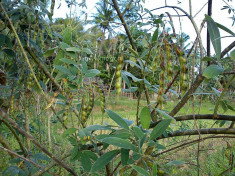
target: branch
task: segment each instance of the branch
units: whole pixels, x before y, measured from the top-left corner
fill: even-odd
[[[1,131],[0,132],[0,144],[2,144],[2,146],[10,150],[11,150],[11,147],[7,140],[3,137]],[[12,154],[10,154],[11,158],[14,158],[14,155]]]
[[[20,51],[21,50],[24,57],[29,68],[31,73],[32,73],[34,79],[44,98],[47,102],[49,104],[50,102],[41,86],[36,76],[32,66],[30,63],[29,59],[27,55],[21,42],[12,22],[3,6],[0,0],[0,6],[3,11],[8,22],[13,32],[20,47]],[[64,128],[67,129],[66,125],[64,124],[62,120],[58,117],[58,119]],[[52,111],[53,111],[55,115],[56,113],[56,112],[52,105],[51,107]]]
[[[35,139],[32,135],[29,134],[24,130],[16,123],[4,112],[3,112],[1,108],[0,107],[0,111],[2,111],[2,118],[9,122],[9,123],[21,133],[27,138],[28,138],[42,151],[55,161],[61,166],[64,168],[73,175],[76,176],[78,175],[70,168],[59,159],[57,158],[45,148],[36,140]]]
[[[197,114],[193,115],[188,115],[175,117],[173,118],[177,121],[193,120],[194,120],[194,118],[198,120],[222,120],[235,121],[235,116],[227,115],[219,115],[218,113],[218,119],[214,117],[214,114]],[[150,128],[152,128],[156,126],[157,124],[161,122],[161,120],[160,120],[156,122],[152,122],[150,126]]]
[[[176,106],[170,113],[169,115],[174,116],[184,105],[188,100],[190,97],[192,93],[194,93],[199,86],[203,81],[206,78],[201,75],[198,75],[196,78],[196,79],[194,83],[181,100]],[[235,41],[233,42],[227,47],[223,50],[221,54],[221,58],[232,49],[235,45]]]
[[[156,8],[149,11],[153,11],[164,8],[171,8],[180,10],[182,12],[188,17],[192,24],[194,28],[196,33],[199,40],[200,49],[201,59],[203,58],[203,46],[201,40],[200,33],[196,24],[192,17],[184,10],[182,8],[175,6],[164,6],[162,7]]]
[[[13,155],[22,159],[40,168],[40,169],[44,168],[42,166],[35,162],[29,159],[17,154],[17,153],[14,152],[8,149],[1,146],[0,145],[0,149],[2,149],[2,150],[7,152],[11,155]],[[50,173],[50,174],[55,176],[57,175],[49,171],[47,172]]]
[[[207,56],[210,57],[210,37],[208,27],[207,28]],[[212,0],[208,0],[208,16],[211,16],[212,14]],[[208,67],[210,65],[210,61],[208,61]]]
[[[3,120],[2,121],[8,128],[12,133],[16,139],[25,157],[27,156],[27,152],[26,152],[24,147],[19,137],[15,131],[7,121]]]
[[[52,162],[52,163],[45,167],[41,169],[37,172],[32,175],[33,176],[40,176],[45,172],[46,172],[57,164],[56,162]],[[62,160],[70,156],[72,154],[70,153],[61,158],[61,160]]]
[[[180,72],[180,69],[175,75],[171,82],[167,85],[167,88],[164,93],[165,95],[167,93],[175,81],[178,76]],[[155,121],[154,117],[153,119],[155,113],[155,109],[158,107],[159,103],[160,102],[158,102],[155,107],[151,112],[151,116],[153,121]]]
[[[235,134],[235,129],[227,128],[208,128],[204,129],[198,129],[192,130],[180,131],[176,131],[172,133],[170,133],[164,136],[163,135],[156,139],[161,139],[173,137],[179,136],[194,135],[198,135],[200,132],[201,136],[203,134]]]
[[[154,155],[152,155],[152,157],[156,157],[165,153],[167,153],[171,151],[187,145],[196,143],[197,142],[203,141],[208,139],[217,138],[235,138],[235,136],[208,136],[210,137],[206,137],[194,140],[184,143],[172,148],[156,154]]]
[[[169,115],[173,117],[174,115],[178,113],[178,112],[185,104],[196,90],[200,85],[203,81],[205,77],[199,74],[199,76],[198,74],[195,81],[190,88],[186,93],[182,99],[181,100],[169,114]]]
[[[117,3],[116,0],[112,0],[112,1],[114,5],[115,10],[116,10],[119,17],[124,27],[127,34],[129,40],[132,47],[132,49],[136,51],[136,46],[135,48],[134,42],[129,29],[123,17],[122,13],[121,13]]]
[[[44,74],[49,78],[62,94],[64,94],[62,89],[61,87],[55,79],[48,70],[44,64],[40,62],[40,61],[37,57],[33,51],[31,51],[29,47],[25,47],[26,50],[30,55],[39,67],[39,68],[43,70]],[[78,118],[79,120],[80,115],[79,117],[79,113],[71,104],[70,106],[72,107],[73,111]],[[67,128],[61,119],[57,116],[56,116],[65,128],[67,129]],[[54,114],[56,114],[56,112],[54,108],[52,107],[54,106],[49,107],[51,108]]]
[[[175,36],[176,38],[176,34],[175,29],[173,23],[172,17],[169,12],[165,12],[169,18],[172,24],[172,27],[171,25],[172,29],[174,38]]]
[[[223,58],[229,51],[235,47],[235,41],[233,42],[221,52],[221,58]]]
[[[133,1],[134,0],[130,0],[129,4],[128,4],[122,13],[123,17],[128,9],[129,11],[130,6]]]

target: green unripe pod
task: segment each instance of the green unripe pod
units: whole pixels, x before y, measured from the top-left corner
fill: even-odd
[[[105,113],[105,96],[104,91],[101,86],[96,83],[93,83],[98,91],[99,93],[100,99],[101,103],[100,101],[101,107],[102,114],[103,113]]]
[[[121,87],[122,81],[121,72],[123,60],[123,55],[121,55],[118,59],[118,65],[116,71],[116,82],[115,84],[117,95],[118,98],[121,92]]]
[[[117,77],[121,77],[121,71],[117,71],[116,74]]]
[[[121,84],[118,82],[116,82],[115,87],[116,85],[116,89],[120,89],[121,88]]]
[[[117,72],[119,69],[119,72],[122,68],[122,65],[121,64],[117,66]]]

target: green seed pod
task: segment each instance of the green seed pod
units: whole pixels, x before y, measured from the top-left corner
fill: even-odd
[[[100,98],[101,110],[104,115],[105,112],[105,108],[106,110],[105,103],[105,96],[104,91],[102,87],[96,83],[93,83],[93,84],[96,88],[99,94]]]
[[[122,81],[121,72],[123,60],[123,55],[121,55],[118,59],[118,65],[116,71],[116,85],[115,83],[117,94],[117,96],[118,98],[121,92],[121,87]]]
[[[166,53],[167,63],[167,70],[168,78],[168,82],[170,82],[172,78],[172,54],[171,54],[172,52],[171,47],[169,43],[166,38],[164,40]]]
[[[116,74],[117,77],[121,77],[121,71],[117,71]]]
[[[85,100],[85,96],[83,96],[81,106],[82,110],[81,108],[81,123],[83,127],[85,127],[85,123],[87,119],[86,116],[87,118],[87,111],[86,113],[87,110]]]
[[[184,95],[187,89],[187,74],[186,59],[183,57],[184,53],[179,47],[174,44],[173,46],[174,46],[175,51],[177,54],[179,58],[180,66],[180,85],[182,97]]]
[[[44,39],[43,32],[39,27],[39,32],[41,44],[41,47],[44,48]]]
[[[159,83],[160,87],[158,91],[158,102],[161,108],[162,108],[163,102],[163,93],[165,85],[165,69],[164,56],[162,51],[160,54],[160,63],[161,61],[160,66],[161,69]]]
[[[34,34],[33,38],[36,43],[36,41],[38,33],[38,25],[35,25],[34,30]]]
[[[90,115],[92,110],[94,106],[94,94],[92,90],[90,88],[89,97],[89,102],[87,108],[87,114],[86,118],[88,119],[89,115]]]

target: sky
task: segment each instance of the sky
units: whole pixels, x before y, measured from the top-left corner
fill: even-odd
[[[228,14],[228,10],[221,10],[227,0],[213,0],[212,5],[212,17],[216,22],[221,24],[225,26],[231,30],[235,33],[235,25],[232,27],[232,20],[228,18],[232,16]],[[199,29],[207,11],[207,0],[191,0],[192,4],[192,15]],[[178,34],[181,30],[190,36],[190,41],[194,41],[196,34],[194,29],[192,25],[187,17],[181,17],[181,28],[178,17],[173,17],[173,20],[176,31]],[[67,6],[64,0],[56,0],[54,15],[53,18],[65,18],[66,14],[70,15],[70,10]],[[165,0],[145,0],[145,3],[143,4],[144,8],[151,10],[165,5]],[[181,4],[177,4],[179,0],[167,0],[167,5],[174,6],[178,6],[184,10],[189,14],[189,0],[180,0]],[[222,50],[235,40],[235,37],[225,37],[231,35],[220,30]],[[87,9],[85,10],[88,14],[88,19],[91,19],[91,16],[96,12],[95,5],[98,0],[86,0]],[[151,12],[154,14],[159,15],[162,13],[169,12],[173,16],[177,14],[173,9],[169,8],[165,8]],[[201,34],[203,46],[206,47],[206,28],[204,27]],[[84,16],[82,16],[78,13],[81,8],[76,7],[76,9],[71,9],[73,15],[80,16],[82,20]],[[61,2],[61,6],[58,10],[58,7]],[[77,2],[81,2],[83,0],[77,0]],[[179,10],[179,14],[183,14]],[[234,6],[235,4],[231,4]],[[213,48],[212,51],[213,53]]]

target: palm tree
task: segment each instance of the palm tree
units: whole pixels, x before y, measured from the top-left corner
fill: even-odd
[[[112,8],[106,1],[107,0],[100,0],[102,1],[98,2],[96,8],[97,12],[94,16],[93,15],[94,19],[92,22],[98,26],[104,34],[105,37],[106,31],[108,31],[111,36],[112,32],[112,25],[111,23],[115,20],[116,16]]]

